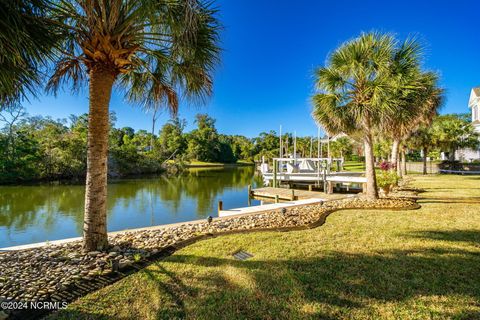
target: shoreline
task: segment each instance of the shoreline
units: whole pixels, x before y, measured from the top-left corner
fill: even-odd
[[[30,186],[50,184],[55,185],[85,185],[85,177],[81,178],[75,178],[45,179],[29,180],[6,183],[0,183],[0,187],[19,186]],[[185,164],[185,169],[208,168],[225,168],[248,167],[254,167],[256,163],[239,162],[241,163],[213,163]],[[123,175],[110,175],[108,178],[109,181],[114,181],[126,179],[139,178],[146,178],[154,176],[170,175],[167,170],[163,170],[155,173],[138,173]]]
[[[213,222],[224,220],[228,220],[229,218],[240,217],[259,214],[269,211],[279,210],[285,208],[301,207],[316,204],[312,202],[285,201],[274,205],[274,207],[267,205],[265,207],[260,205],[256,206],[236,208],[226,210],[222,210],[224,213],[237,211],[240,213],[213,217]],[[44,241],[20,245],[0,248],[0,255],[8,252],[38,248],[49,246],[65,244],[83,240],[82,236],[74,237],[48,241]],[[151,226],[107,232],[109,236],[119,235],[130,232],[152,231],[202,223],[208,220],[206,219],[201,219]],[[315,202],[324,202],[333,201],[335,200],[322,199],[318,198]],[[252,209],[245,211],[246,208],[252,208]],[[352,197],[344,197],[347,198],[354,198]]]
[[[186,163],[185,168],[227,168],[244,167],[255,166],[255,163],[251,163],[242,162],[238,163],[200,163],[196,164],[196,163],[191,164],[187,164]]]

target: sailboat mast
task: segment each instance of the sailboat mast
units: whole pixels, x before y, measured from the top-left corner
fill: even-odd
[[[310,147],[310,153],[309,157],[312,158],[313,144],[313,136],[311,136]]]
[[[320,134],[320,129],[318,126],[317,131],[317,158],[320,158],[321,156],[321,152],[320,147],[321,149]]]
[[[329,159],[330,161],[330,138],[331,137],[327,136],[327,145],[328,151],[327,149],[328,154],[327,156]]]
[[[280,125],[280,148],[279,157],[282,158],[283,156],[283,149],[282,134],[282,125]]]
[[[297,159],[296,150],[296,144],[297,140],[296,135],[296,131],[294,131],[294,156],[295,162],[294,162],[296,165],[296,157]]]

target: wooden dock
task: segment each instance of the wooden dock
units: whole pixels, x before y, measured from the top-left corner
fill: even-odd
[[[310,199],[336,200],[337,199],[345,198],[345,194],[326,194],[323,192],[313,191],[294,189],[278,188],[270,187],[262,187],[264,188],[252,189],[250,194],[253,198],[274,199],[278,196],[278,200],[284,200],[288,201]]]
[[[356,196],[353,194],[326,194],[322,192],[293,189],[266,187],[250,190],[250,197],[261,200],[267,200],[267,202],[275,202],[256,206],[223,210],[221,205],[218,212],[219,217],[250,214],[254,214],[286,208],[307,205],[315,204],[327,201],[342,199]]]
[[[237,215],[256,214],[269,211],[278,210],[283,208],[287,208],[306,205],[316,204],[320,203],[324,201],[324,199],[316,198],[312,198],[308,199],[305,199],[293,201],[286,201],[284,202],[267,204],[256,206],[247,207],[230,209],[226,210],[220,210],[218,213],[219,217],[233,216]]]

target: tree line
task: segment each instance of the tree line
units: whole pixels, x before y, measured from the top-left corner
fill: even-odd
[[[241,135],[228,135],[219,133],[215,126],[216,120],[206,114],[197,114],[195,121],[196,128],[189,132],[185,132],[186,120],[174,117],[162,126],[158,133],[141,130],[136,131],[130,127],[117,128],[115,113],[110,113],[109,149],[109,176],[120,177],[131,175],[162,173],[165,169],[161,166],[169,160],[181,166],[193,161],[228,163],[269,161],[280,154],[279,135],[274,131],[260,133],[257,137],[251,138]],[[22,107],[10,107],[0,112],[0,153],[0,183],[19,183],[38,180],[84,180],[86,174],[88,114],[55,120],[48,117],[36,116],[30,118]],[[435,116],[430,126],[420,128],[402,144],[400,153],[407,153],[401,158],[400,168],[404,168],[406,159],[413,160],[423,159],[426,166],[426,158],[439,159],[442,151],[447,152],[450,157],[460,148],[477,147],[478,137],[469,121],[468,115],[457,114]],[[327,137],[321,137],[320,150],[317,137],[310,136],[296,137],[290,133],[283,133],[283,155],[292,156],[295,148],[298,157],[332,157],[360,161],[364,160],[363,145],[360,140],[345,136],[332,139],[327,143]],[[391,162],[391,150],[392,140],[378,135],[375,139],[374,155],[376,163],[383,160]]]
[[[261,161],[263,156],[268,161],[279,154],[279,137],[275,131],[260,133],[258,137],[250,138],[240,135],[228,135],[219,133],[215,126],[216,120],[206,114],[198,114],[194,121],[196,128],[189,132],[185,132],[186,120],[174,117],[160,128],[158,133],[141,130],[136,131],[130,127],[117,128],[115,113],[110,113],[109,120],[108,148],[109,152],[108,163],[109,176],[116,177],[138,174],[160,173],[164,171],[162,164],[170,160],[176,163],[183,164],[194,161],[209,162],[234,163],[240,160],[248,162]],[[18,183],[39,180],[84,180],[86,175],[87,160],[88,114],[78,116],[72,115],[67,119],[55,120],[49,117],[29,116],[23,107],[12,106],[0,111],[0,183]],[[301,156],[308,156],[310,151],[317,155],[317,143],[310,137],[297,137],[297,153]],[[283,154],[293,153],[293,135],[288,133],[283,135],[284,147]],[[341,153],[350,154],[348,140],[347,146],[339,149]],[[332,143],[332,152],[338,149]]]

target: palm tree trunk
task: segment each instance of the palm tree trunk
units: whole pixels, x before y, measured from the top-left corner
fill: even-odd
[[[114,71],[100,65],[101,66],[94,66],[90,71],[90,80],[89,89],[90,97],[89,106],[87,168],[84,220],[84,231],[83,247],[85,251],[100,250],[104,250],[108,245],[107,229],[106,225],[107,191],[107,173],[108,151],[109,119],[109,105],[113,83],[116,77]]]
[[[451,148],[449,156],[450,159],[448,159],[452,162],[456,161],[455,160],[455,153],[456,149],[455,148]]]
[[[365,152],[365,162],[366,170],[367,186],[366,195],[368,200],[374,200],[378,199],[378,194],[374,164],[373,143],[372,138],[370,133],[365,134],[364,142]]]
[[[406,154],[404,146],[401,151],[401,165],[400,176],[403,177],[406,175]]]
[[[427,147],[423,147],[423,175],[426,175],[427,173],[427,151],[428,151]]]
[[[391,160],[390,160],[393,164],[397,165],[399,150],[400,140],[398,139],[394,139],[392,145]]]

